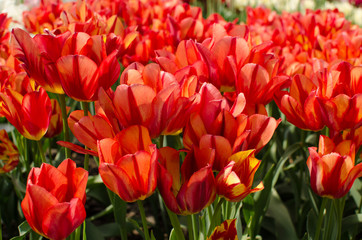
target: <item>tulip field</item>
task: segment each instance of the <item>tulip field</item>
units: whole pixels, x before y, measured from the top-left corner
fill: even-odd
[[[4,0],[0,8],[0,240],[45,239],[66,240],[139,240],[258,240],[321,240],[362,239],[362,29],[355,12],[361,12],[362,4],[360,0],[345,2],[352,10],[346,15],[336,8],[326,8],[335,2],[297,0],[300,8],[289,11],[263,4],[249,6],[237,0]]]

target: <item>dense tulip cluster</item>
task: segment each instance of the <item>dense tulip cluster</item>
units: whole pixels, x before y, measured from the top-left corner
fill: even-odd
[[[126,202],[142,201],[151,196],[157,188],[168,210],[180,215],[197,214],[206,208],[216,210],[209,206],[216,201],[240,202],[250,194],[263,190],[264,184],[256,173],[262,162],[263,149],[269,142],[283,119],[275,119],[266,106],[274,101],[288,122],[301,129],[316,131],[328,128],[329,136],[320,136],[318,152],[315,147],[309,147],[310,157],[305,161],[309,169],[312,190],[321,197],[340,198],[348,193],[356,179],[362,176],[362,163],[355,165],[355,156],[362,143],[361,131],[362,119],[362,29],[350,23],[336,10],[308,10],[305,15],[298,13],[284,13],[280,15],[265,8],[247,8],[247,24],[226,21],[217,13],[204,19],[201,9],[178,0],[115,0],[82,0],[64,3],[60,0],[43,0],[38,6],[22,14],[26,31],[18,28],[9,32],[8,27],[10,21],[5,14],[0,14],[0,112],[25,138],[41,142],[43,136],[52,139],[64,131],[65,139],[69,128],[74,136],[85,148],[70,139],[58,143],[86,156],[85,169],[77,168],[75,162],[67,158],[57,168],[45,163],[29,172],[25,197],[21,205],[25,217],[32,229],[39,234],[51,239],[65,239],[84,221],[86,214],[84,207],[88,172],[88,154],[99,157],[98,172],[105,186]],[[19,162],[19,152],[3,129],[0,133],[0,173],[10,172]],[[223,222],[208,239],[238,239],[234,219]],[[53,98],[63,99],[66,94],[68,102],[82,101],[83,110],[76,110],[76,103],[67,114],[65,103]],[[164,146],[164,136],[177,139],[177,143]]]

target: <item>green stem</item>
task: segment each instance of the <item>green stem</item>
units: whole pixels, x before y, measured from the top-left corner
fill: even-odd
[[[87,240],[86,231],[86,221],[84,221],[83,224],[83,240]]]
[[[189,240],[197,240],[194,238],[193,227],[192,220],[192,216],[190,215],[188,215],[187,218],[187,222],[188,230]]]
[[[196,230],[198,230],[197,227],[197,221],[196,216],[197,218],[196,214],[192,214],[191,217],[192,221],[192,225],[194,237],[195,240],[199,239],[199,234],[197,233],[200,233]]]
[[[39,151],[40,157],[42,161],[42,163],[46,163],[46,160],[44,152],[42,146],[41,140],[37,140],[39,141],[35,141],[37,142],[37,146]]]
[[[331,218],[332,218],[332,214],[333,210],[332,205],[332,200],[328,199],[327,199],[328,201],[326,209],[327,209],[327,215],[326,217],[327,221],[325,223],[325,230],[323,239],[326,240],[332,239],[331,238],[331,233],[333,229],[331,229],[332,227],[332,222],[333,222]]]
[[[69,128],[67,118],[67,113],[66,106],[65,95],[63,94],[58,94],[59,100],[59,102],[61,109],[63,124],[64,137],[64,141],[69,142],[70,142]],[[66,158],[70,158],[71,154],[70,153],[70,149],[66,148],[65,149],[65,154]]]
[[[143,227],[143,231],[145,236],[145,240],[150,240],[150,236],[149,234],[147,222],[145,214],[145,211],[143,206],[143,202],[140,200],[137,201],[137,202],[141,216]]]
[[[81,102],[81,105],[84,112],[84,116],[88,116],[89,107],[88,102]],[[89,155],[87,154],[85,154],[84,159],[84,169],[88,171],[89,169]],[[85,150],[87,150],[87,148],[85,145]]]
[[[185,238],[181,228],[179,220],[176,214],[167,208],[167,206],[165,207],[166,209],[168,214],[172,225],[175,231],[177,238],[177,239],[181,240],[185,240]]]
[[[52,166],[53,165],[52,152],[51,154],[52,144],[52,138],[49,138],[48,141],[49,142],[48,153],[49,162]]]
[[[210,225],[207,236],[210,236],[213,230],[216,226],[215,222],[217,217],[218,216],[219,216],[221,209],[221,207],[224,201],[224,198],[220,198],[220,199],[216,207],[215,206],[214,215],[210,224]]]
[[[124,201],[120,198],[114,193],[108,189],[107,188],[107,192],[110,200],[113,206],[114,217],[116,221],[120,228],[121,235],[121,239],[123,240],[127,240],[127,236],[126,219],[126,202]]]
[[[317,224],[316,231],[314,239],[317,240],[319,240],[320,235],[321,231],[321,227],[323,222],[324,212],[326,206],[327,200],[326,198],[323,198],[319,213],[318,218]]]
[[[344,196],[343,198],[339,199],[334,199],[335,208],[336,208],[337,217],[337,221],[338,231],[337,240],[339,240],[341,239],[342,227],[343,212],[345,204],[346,197]]]
[[[2,221],[1,212],[1,208],[0,210],[0,240],[4,239],[2,237]]]
[[[81,231],[82,225],[81,225],[75,230],[74,235],[74,239],[76,240],[80,240]]]

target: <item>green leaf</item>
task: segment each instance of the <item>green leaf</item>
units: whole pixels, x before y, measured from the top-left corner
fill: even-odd
[[[156,239],[152,230],[151,230],[150,234],[151,240],[156,240]]]
[[[273,188],[274,187],[277,181],[285,163],[294,153],[302,147],[303,146],[299,143],[295,143],[287,148],[283,155],[281,157],[277,164],[274,175],[272,183]]]
[[[353,236],[355,236],[361,232],[362,232],[362,214],[360,213],[361,214],[356,214],[345,217],[342,221],[342,229],[343,231],[347,231]]]
[[[176,235],[175,231],[173,227],[172,229],[169,236],[169,240],[177,240],[177,233]]]
[[[18,226],[19,234],[21,236],[22,236],[28,233],[31,229],[31,227],[29,225],[27,221],[25,221]]]
[[[293,223],[287,208],[286,207],[280,198],[276,190],[274,189],[273,188],[270,203],[267,213],[272,218],[274,219],[275,226],[275,230],[277,239],[287,239],[289,240],[298,239]]]
[[[308,239],[313,239],[314,235],[315,237],[317,222],[317,217],[314,211],[311,209],[308,214],[307,219],[307,227]]]
[[[243,206],[242,210],[245,221],[247,224],[249,221],[251,216],[254,215],[254,205],[255,205],[253,197],[249,194],[246,198],[243,199],[242,204],[243,202]]]
[[[21,223],[18,227],[19,232],[19,236],[11,238],[11,240],[21,240],[25,238],[27,234],[31,231],[31,227],[29,225],[27,221],[25,221]]]
[[[86,232],[87,240],[103,240],[104,238],[103,232],[96,226],[90,221],[86,220]]]

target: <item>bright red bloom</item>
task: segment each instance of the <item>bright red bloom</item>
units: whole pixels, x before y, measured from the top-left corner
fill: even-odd
[[[1,129],[0,132],[0,174],[3,173],[8,172],[15,168],[18,164],[19,160],[19,153],[17,148],[14,143],[10,140],[8,135],[5,129]]]
[[[158,182],[158,187],[166,205],[169,209],[177,214],[186,215],[197,213],[212,203],[216,196],[215,178],[213,174],[211,165],[214,160],[214,150],[210,149],[200,149],[196,148],[188,153],[181,167],[180,164],[179,152],[171,147],[166,147],[161,149],[160,150],[160,162],[158,168],[159,179]]]
[[[60,106],[57,100],[53,99],[51,99],[52,111],[50,120],[47,132],[46,133],[44,136],[48,138],[50,138],[54,137],[58,135],[62,132],[63,128],[62,116]]]
[[[288,121],[293,124],[299,128],[303,129],[307,129],[317,131],[322,129],[325,124],[322,117],[322,110],[319,101],[316,100],[317,94],[317,87],[313,81],[303,75],[297,75],[293,77],[292,82],[290,88],[290,92],[283,91],[277,94],[276,98],[276,102],[279,108],[285,115]]]
[[[99,114],[93,116],[89,114],[89,116],[84,116],[84,111],[80,110],[72,112],[68,118],[69,127],[72,132],[77,139],[83,144],[92,150],[97,151],[97,141],[106,138],[114,138],[116,134],[107,119],[103,115]]]
[[[100,175],[105,185],[122,199],[128,202],[133,202],[139,200],[143,200],[153,194],[157,185],[157,166],[158,152],[156,146],[152,143],[148,132],[145,127],[135,125],[121,131],[114,139],[108,138],[98,141],[98,150],[100,163],[99,168]]]
[[[253,181],[255,172],[256,172],[261,162],[254,157],[255,150],[245,151],[236,153],[228,158],[229,164],[217,175],[216,180],[217,190],[217,194],[229,201],[238,202],[245,198],[248,194],[262,190],[264,188],[263,183],[261,183],[253,189],[252,188]]]
[[[242,93],[238,95],[233,105],[230,107],[226,100],[222,96],[218,89],[216,89],[213,85],[204,83],[200,90],[199,110],[191,114],[189,121],[185,128],[183,136],[183,143],[186,148],[190,149],[192,145],[199,146],[200,140],[206,134],[222,136],[227,139],[233,152],[242,151],[255,148],[257,153],[268,143],[281,120],[275,120],[274,118],[265,116],[266,115],[255,114],[248,116],[242,113],[246,104],[244,96]]]
[[[57,36],[49,35],[37,35],[33,38],[23,30],[19,29],[13,29],[12,34],[13,34],[11,39],[13,55],[23,63],[22,66],[28,74],[34,80],[47,91],[60,94],[64,93],[55,63],[57,59],[61,56],[61,51],[65,40],[69,37],[70,33],[68,32]]]
[[[112,124],[114,129],[136,125],[142,125],[148,128],[152,138],[159,136],[161,134],[165,135],[174,134],[181,130],[185,125],[189,115],[193,109],[192,105],[194,98],[183,97],[183,91],[175,78],[173,74],[161,71],[159,65],[152,63],[145,66],[139,63],[133,63],[125,69],[120,78],[121,83],[113,94],[110,90],[107,94],[104,90],[99,90],[99,102],[109,120]]]
[[[209,240],[236,240],[238,239],[236,227],[236,219],[228,219],[230,220],[226,220],[220,225],[216,227],[215,228],[211,235],[206,239]]]
[[[61,54],[63,56],[56,60],[56,67],[59,73],[61,83],[65,93],[70,97],[79,101],[94,101],[98,99],[98,91],[100,88],[107,89],[111,87],[119,77],[120,71],[120,66],[116,57],[117,51],[112,52],[111,54],[107,56],[105,45],[102,36],[98,35],[92,37],[85,33],[73,33],[65,42]],[[112,68],[112,72],[108,70]]]
[[[85,220],[86,214],[84,206],[86,198],[85,192],[88,176],[88,172],[81,168],[76,168],[75,162],[70,159],[66,159],[56,168],[48,164],[43,163],[40,168],[34,168],[30,171],[27,182],[26,194],[21,204],[24,215],[31,228],[37,233],[50,239],[61,240],[67,237]]]
[[[340,198],[347,194],[354,182],[356,178],[362,177],[362,163],[360,163],[355,166],[355,147],[351,140],[345,140],[336,145],[333,140],[325,136],[321,136],[319,142],[318,153],[316,147],[309,147],[310,156],[307,161],[307,165],[310,173],[311,186],[314,192],[320,196],[332,198]]]
[[[332,130],[338,132],[345,129],[353,128],[362,124],[362,66],[354,67],[349,62],[340,62],[340,63],[333,65],[330,70],[325,68],[315,73],[313,79],[314,82],[318,82],[319,87],[317,94],[317,98],[320,103],[322,110],[322,114],[325,124]]]
[[[2,101],[0,103],[0,113],[7,118],[8,121],[25,137],[32,140],[38,140],[42,138],[46,132],[48,128],[50,121],[52,111],[51,102],[47,94],[43,88],[38,91],[33,91],[25,94],[24,96],[14,90],[8,89],[4,93],[0,93],[0,97]]]

